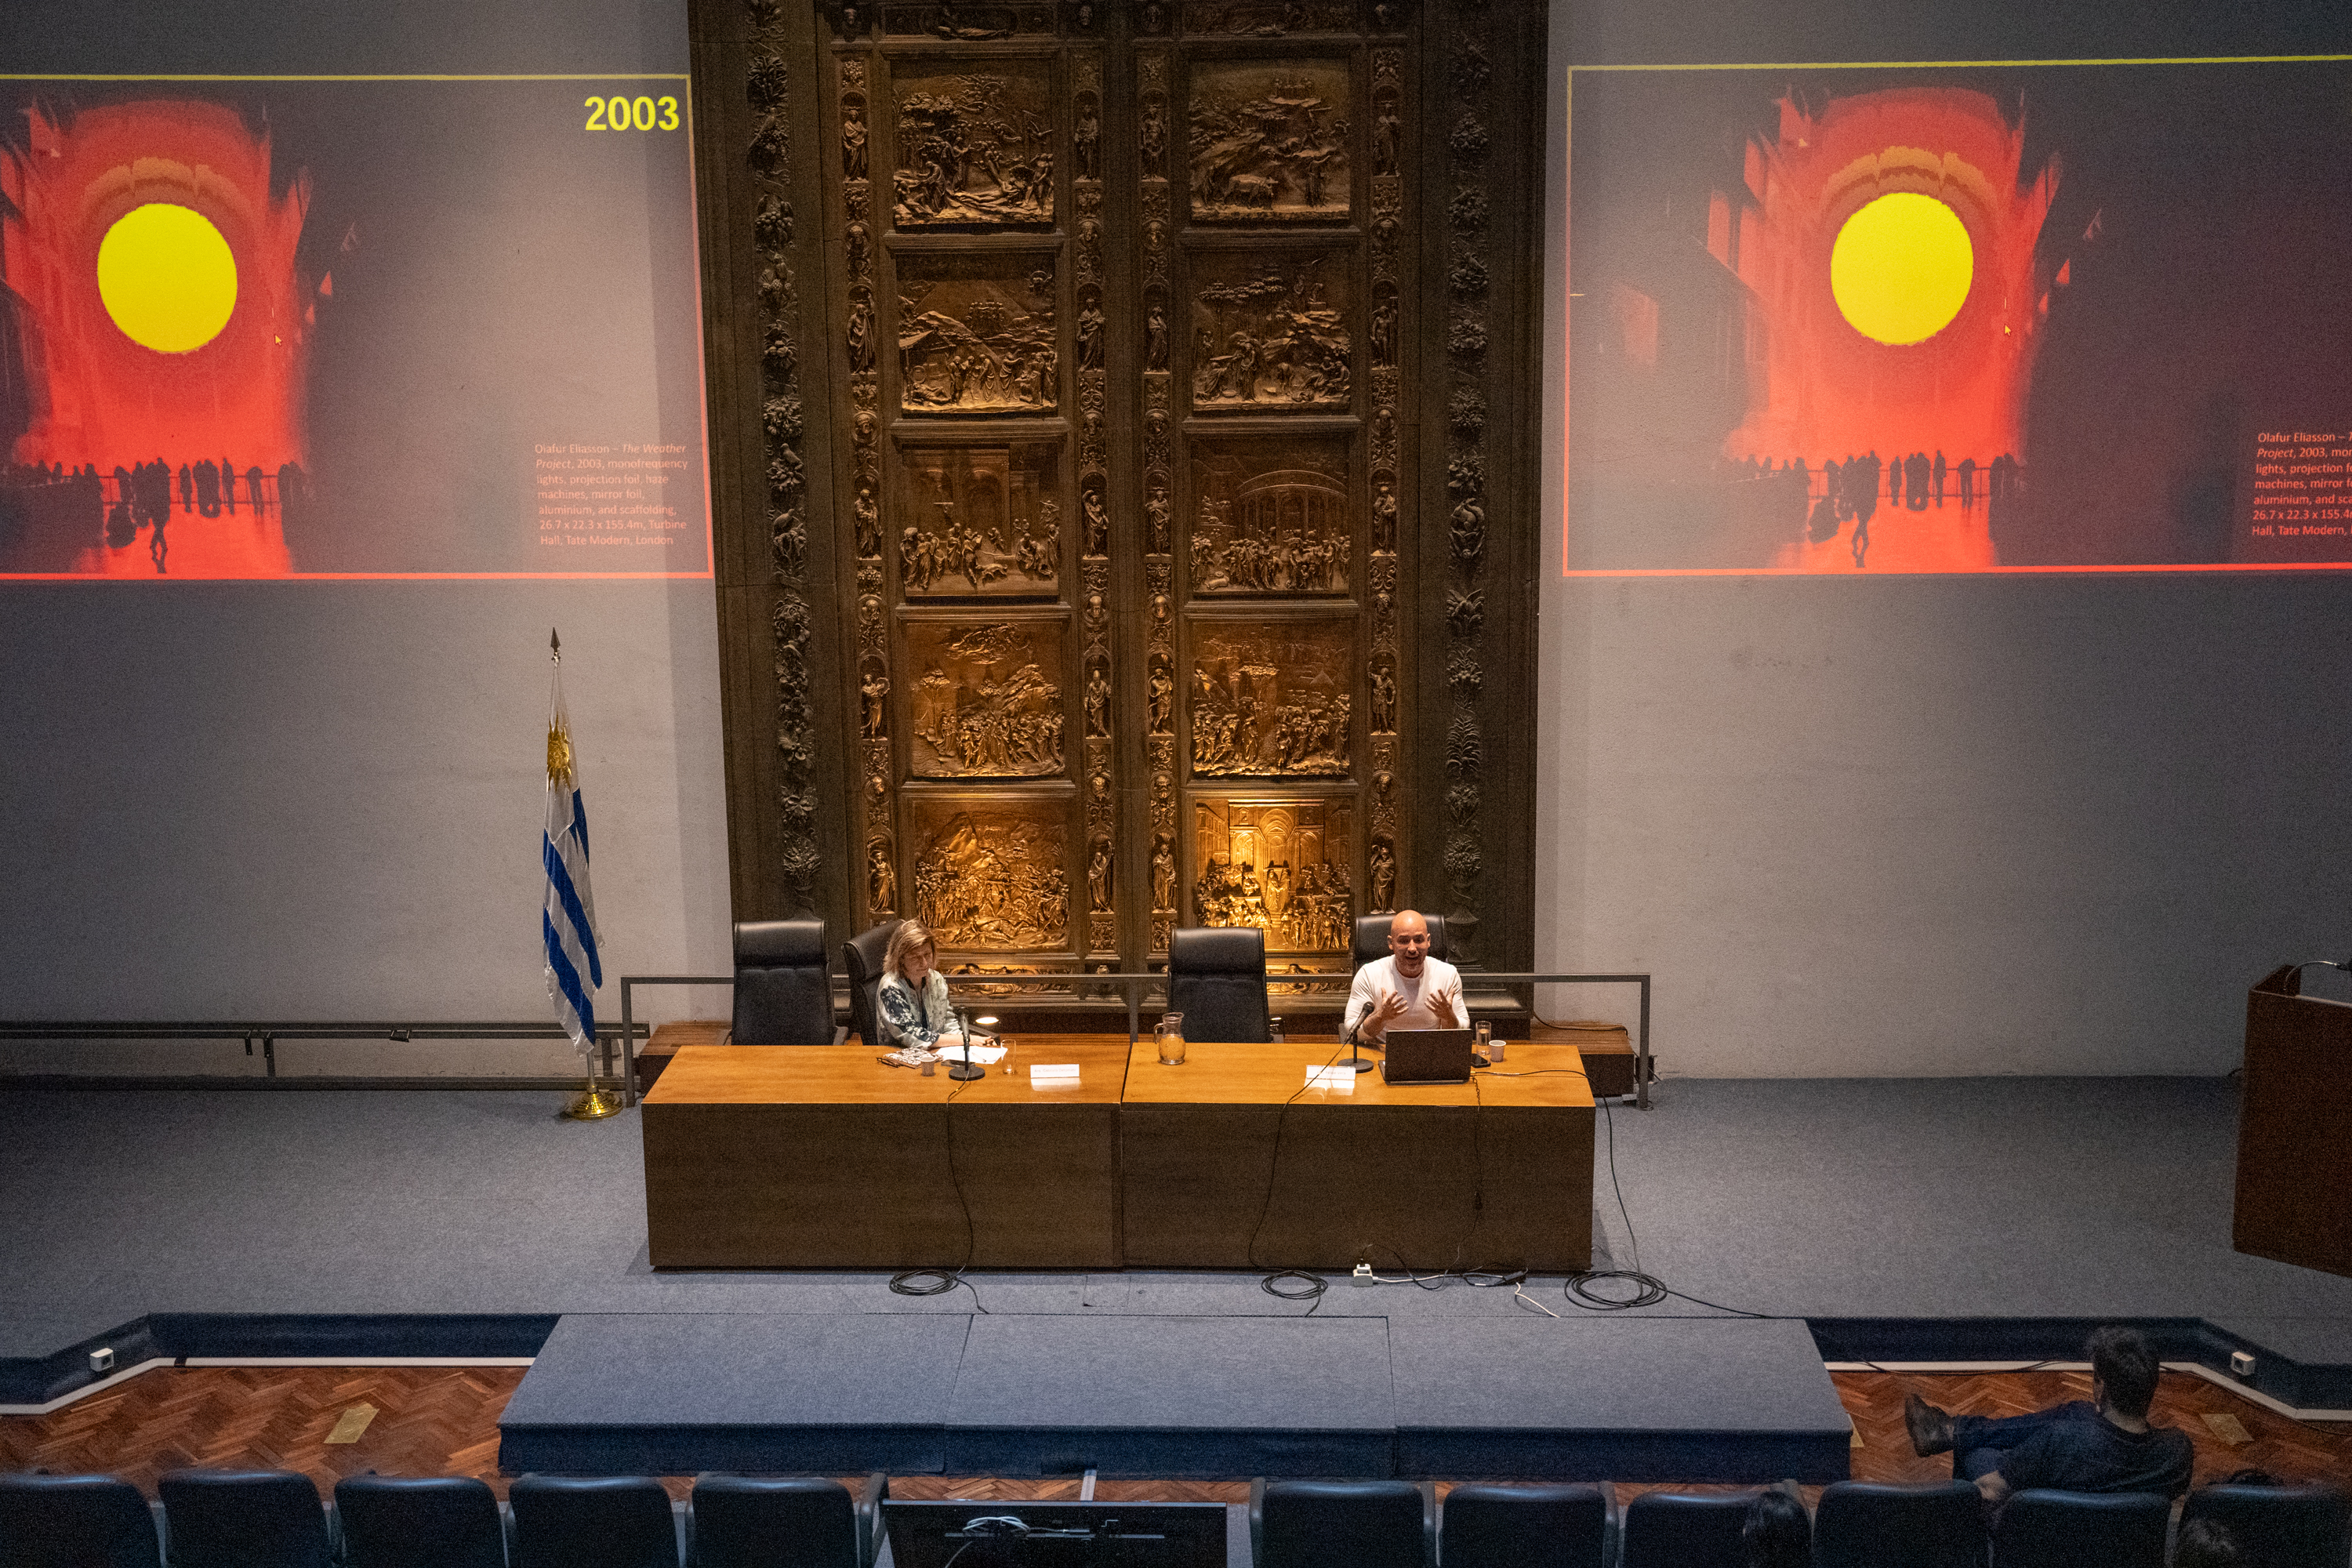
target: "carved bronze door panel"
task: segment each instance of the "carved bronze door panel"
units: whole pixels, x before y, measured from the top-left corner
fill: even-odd
[[[705,272],[712,291],[761,306],[711,305],[714,447],[754,422],[762,462],[719,493],[735,816],[738,910],[815,905],[845,934],[896,914],[932,925],[949,967],[1130,968],[1163,956],[1177,925],[1258,925],[1276,973],[1343,973],[1353,917],[1413,901],[1477,923],[1487,842],[1511,843],[1482,802],[1487,573],[1502,554],[1524,563],[1528,531],[1497,552],[1496,472],[1484,453],[1498,370],[1489,344],[1488,72],[1483,5],[1428,15],[1381,0],[1188,0],[1183,4],[857,5],[812,12],[781,0],[701,0],[696,16],[705,164],[754,149],[746,168],[704,169]],[[753,678],[765,652],[778,694],[762,707]],[[1508,111],[1532,119],[1522,63]],[[1501,615],[1524,654],[1525,614]]]

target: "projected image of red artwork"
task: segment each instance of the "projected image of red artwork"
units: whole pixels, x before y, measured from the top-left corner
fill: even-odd
[[[1773,571],[1838,574],[2352,564],[2352,514],[2343,492],[2352,452],[2352,365],[2320,346],[2351,272],[2339,235],[2352,214],[2352,187],[2336,159],[2352,79],[2341,66],[1580,73],[1572,94],[1567,569],[1572,572]]]
[[[311,575],[676,575],[708,572],[685,121],[677,97],[589,98],[575,82],[302,82],[220,86],[130,81],[12,85],[0,140],[0,577],[273,578]]]
[[[9,553],[20,570],[152,575],[176,570],[194,576],[277,576],[291,571],[282,524],[289,505],[299,505],[305,456],[299,418],[314,286],[294,264],[308,195],[301,182],[273,195],[269,142],[224,106],[163,100],[106,106],[77,118],[69,132],[33,105],[26,143],[0,154],[0,188],[13,210],[0,227],[0,276],[7,279],[18,339],[34,344],[29,426],[15,439],[13,483],[22,515]]]

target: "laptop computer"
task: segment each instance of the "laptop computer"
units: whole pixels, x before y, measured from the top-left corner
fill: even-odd
[[[1385,1058],[1381,1065],[1384,1080],[1391,1084],[1450,1084],[1468,1081],[1474,1067],[1473,1031],[1467,1028],[1389,1030],[1385,1039]]]

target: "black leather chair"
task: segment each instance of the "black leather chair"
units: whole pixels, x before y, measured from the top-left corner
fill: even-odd
[[[1603,1568],[1607,1561],[1608,1498],[1591,1484],[1516,1486],[1465,1484],[1455,1486],[1443,1502],[1439,1519],[1439,1559],[1445,1568]]]
[[[826,968],[824,925],[820,919],[736,923],[734,930],[735,976],[731,1042],[745,1045],[813,1045],[838,1043],[845,1035],[835,1026],[830,976]]]
[[[1987,1546],[1982,1501],[1973,1483],[1955,1481],[1919,1486],[1845,1481],[1830,1484],[1822,1493],[1814,1516],[1815,1563],[1823,1568],[1984,1568]]]
[[[877,1552],[876,1509],[887,1491],[887,1479],[878,1472],[868,1478],[862,1497],[856,1500],[839,1482],[824,1479],[705,1475],[696,1479],[688,1518],[688,1568],[763,1568],[787,1563],[797,1568],[867,1568]]]
[[[1252,1560],[1257,1568],[1319,1568],[1341,1563],[1352,1568],[1424,1568],[1434,1560],[1435,1503],[1433,1488],[1400,1480],[1314,1481],[1266,1481],[1261,1478],[1253,1483],[1250,1505]]]
[[[16,1474],[0,1475],[0,1563],[14,1568],[161,1568],[159,1536],[150,1506],[135,1487],[116,1478],[100,1475]]]
[[[2155,1493],[2088,1493],[2029,1488],[2011,1494],[2002,1505],[1992,1532],[1993,1568],[2164,1568],[2171,1505],[2169,1498]]]
[[[2179,1520],[2182,1529],[2200,1520],[2211,1520],[2228,1530],[2255,1568],[2342,1568],[2352,1556],[2352,1502],[2342,1490],[2327,1486],[2273,1487],[2221,1483],[2190,1493]]]
[[[371,1474],[341,1479],[334,1491],[346,1568],[505,1568],[504,1527],[497,1500],[490,1489],[478,1479],[454,1477],[391,1477]]]
[[[1650,1492],[1635,1498],[1623,1515],[1622,1568],[1744,1568],[1743,1531],[1757,1492],[1702,1493]]]
[[[512,1568],[678,1568],[681,1559],[677,1526],[668,1496],[659,1481],[649,1477],[586,1478],[530,1474],[515,1479],[509,1491],[513,1521]]]
[[[319,1492],[310,1477],[293,1472],[186,1469],[159,1477],[158,1490],[163,1507],[172,1568],[330,1568],[332,1554],[326,1516]]]
[[[1184,928],[1172,932],[1170,953],[1168,1010],[1182,1014],[1184,1037],[1195,1041],[1270,1042],[1272,1032],[1266,989],[1264,931],[1255,927]]]
[[[875,925],[843,945],[842,953],[850,990],[850,1028],[864,1045],[877,1047],[881,1044],[877,994],[884,971],[889,943],[901,922],[895,920]]]
[[[1354,924],[1351,950],[1353,965],[1358,968],[1389,955],[1387,942],[1393,916],[1387,914],[1357,916]],[[1447,960],[1444,917],[1441,915],[1424,915],[1431,941],[1427,956]]]

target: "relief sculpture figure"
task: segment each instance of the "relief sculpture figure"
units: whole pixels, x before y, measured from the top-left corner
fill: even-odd
[[[887,842],[877,839],[869,845],[868,877],[868,908],[871,912],[879,913],[895,910],[897,900],[896,879]]]
[[[1097,911],[1108,911],[1112,909],[1113,879],[1113,861],[1109,842],[1106,839],[1097,837],[1094,842],[1088,870],[1088,877],[1091,908]]]
[[[1212,319],[1198,328],[1202,344],[1192,371],[1194,404],[1203,406],[1276,405],[1339,407],[1349,403],[1351,339],[1340,312],[1327,300],[1318,261],[1285,274],[1278,264],[1268,264],[1257,276],[1211,284],[1195,291],[1196,313],[1206,312]]]
[[[1244,805],[1205,802],[1197,806],[1195,846],[1200,868],[1192,887],[1195,920],[1211,927],[1255,926],[1266,931],[1269,951],[1334,952],[1347,950],[1351,935],[1355,900],[1344,866],[1344,834],[1335,837],[1327,816],[1331,808],[1306,802]]]
[[[1335,68],[1323,66],[1294,70],[1256,67],[1204,69],[1196,81],[1191,114],[1191,186],[1193,215],[1202,220],[1251,220],[1344,217],[1349,211],[1348,128],[1344,114],[1344,79]]]
[[[1061,692],[1041,664],[1052,655],[1032,641],[1033,632],[1014,624],[995,624],[946,635],[929,648],[926,667],[913,684],[911,722],[913,772],[928,777],[1035,777],[1062,773],[1065,756]]]
[[[1057,354],[1054,345],[1051,274],[1029,281],[1028,293],[1038,308],[1022,310],[1016,287],[987,280],[961,280],[955,289],[915,280],[901,299],[899,339],[903,409],[909,413],[1018,411],[1053,407],[1057,396]],[[865,311],[871,332],[870,306]]]
[[[1059,947],[1067,938],[1068,887],[1058,837],[1044,825],[962,811],[938,827],[917,855],[914,875],[916,918],[929,927],[940,947],[971,949]]]
[[[952,503],[934,502],[940,514],[938,526],[928,531],[910,524],[900,537],[900,578],[908,594],[982,592],[999,586],[1016,590],[1032,585],[1050,586],[1059,575],[1059,529],[1042,507],[1038,524],[1008,540],[1002,526],[985,532],[957,521]]]
[[[894,178],[894,220],[898,227],[1045,223],[1053,218],[1052,121],[1034,84],[1004,77],[967,73],[943,81],[922,80],[898,103],[898,141],[899,164]]]
[[[1226,664],[1217,672],[1205,664],[1196,668],[1190,718],[1194,773],[1204,775],[1343,775],[1349,770],[1349,700],[1345,692],[1312,693],[1285,700],[1281,671],[1267,664]]]

